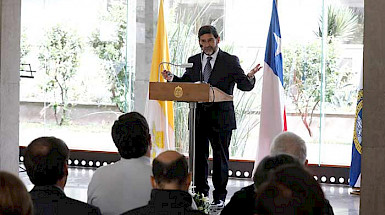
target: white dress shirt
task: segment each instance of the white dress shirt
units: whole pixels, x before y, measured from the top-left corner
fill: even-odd
[[[120,214],[129,210],[146,205],[150,199],[152,187],[150,178],[152,173],[150,158],[146,156],[134,159],[122,159],[114,164],[102,167],[96,170],[89,184],[87,194],[87,202],[95,206],[99,207],[103,215],[113,215]]]
[[[212,59],[210,61],[211,69],[215,68],[214,67],[215,62],[218,55],[219,49],[219,47],[210,57],[212,57]],[[208,55],[207,55],[203,53],[202,62],[202,69],[201,71],[203,76],[204,70],[204,68],[207,62],[207,57],[209,57]]]

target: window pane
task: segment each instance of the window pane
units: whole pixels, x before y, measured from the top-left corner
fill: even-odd
[[[326,1],[325,9],[332,8],[345,8],[350,9],[353,17],[357,17],[357,23],[344,27],[345,35],[341,31],[336,35],[327,38],[327,44],[324,57],[322,53],[322,22],[323,0],[295,0],[291,1],[278,1],[278,9],[282,38],[282,48],[284,68],[284,82],[286,94],[286,108],[288,120],[288,130],[298,134],[307,141],[309,163],[341,164],[349,166],[353,128],[356,91],[362,60],[363,1],[346,0],[342,1]],[[246,72],[258,63],[263,63],[267,32],[270,22],[271,0],[257,1],[237,1],[233,0],[213,1],[196,1],[170,0],[166,2],[169,6],[168,28],[172,58],[174,62],[181,63],[186,62],[188,57],[199,52],[196,36],[198,27],[204,24],[213,24],[220,32],[221,39],[220,48],[235,55],[240,58],[242,66]],[[257,77],[257,82],[253,92],[245,93],[235,90],[234,95],[234,103],[236,107],[238,129],[234,131],[230,149],[232,158],[254,160],[258,141],[261,86],[261,72]],[[187,128],[187,118],[188,112],[187,105],[178,103],[175,107],[177,145],[182,152],[187,152],[188,133]],[[326,80],[325,85],[326,91],[321,93],[325,96],[322,112],[325,116],[323,123],[322,138],[320,139],[320,124],[321,74],[322,56],[326,61]],[[344,153],[338,157],[330,151]],[[179,74],[185,72],[180,69]],[[346,36],[346,31],[351,34]]]
[[[133,63],[135,58],[135,31],[127,31],[131,34],[127,36],[126,27],[135,28],[135,13],[136,7],[128,7],[126,1],[85,0],[81,1],[69,0],[22,0],[22,21],[21,61],[23,70],[35,70],[34,78],[22,78],[20,90],[20,145],[27,145],[35,138],[41,136],[55,136],[64,140],[71,149],[79,149],[103,151],[117,151],[110,136],[110,130],[114,120],[123,111],[128,111],[132,105],[132,88],[130,84],[135,67]]]
[[[350,0],[341,0],[339,1],[330,1],[326,8],[328,12],[328,31],[327,40],[328,46],[327,57],[329,60],[326,68],[325,101],[323,108],[325,116],[323,124],[324,128],[322,132],[323,140],[321,151],[320,162],[324,164],[350,165],[356,103],[357,97],[357,88],[362,70],[363,56],[363,0],[356,1]]]

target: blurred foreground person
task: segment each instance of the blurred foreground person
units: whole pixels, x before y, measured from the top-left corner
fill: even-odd
[[[269,179],[258,188],[256,195],[256,214],[261,215],[322,215],[324,214],[323,210],[325,206],[325,199],[324,194],[319,184],[303,167],[295,165],[282,165],[269,174]]]
[[[33,215],[33,206],[32,201],[28,192],[22,181],[16,176],[10,173],[4,171],[0,171],[0,215]]]

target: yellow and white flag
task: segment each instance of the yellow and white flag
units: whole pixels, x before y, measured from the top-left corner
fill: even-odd
[[[147,105],[145,112],[145,116],[147,120],[149,125],[152,142],[152,156],[153,158],[161,152],[167,150],[171,149],[175,149],[174,123],[173,106],[173,101],[164,101],[148,100]],[[167,35],[164,18],[163,7],[163,0],[160,0],[159,13],[158,17],[157,30],[153,52],[150,78],[149,81],[152,82],[165,81],[159,73],[158,69],[161,62],[169,62],[169,55]]]

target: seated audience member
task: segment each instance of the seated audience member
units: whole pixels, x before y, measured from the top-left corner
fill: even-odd
[[[293,156],[299,160],[299,161],[305,165],[307,165],[308,161],[307,160],[307,150],[305,142],[301,137],[292,132],[283,132],[277,135],[274,139],[271,146],[270,151],[270,155],[284,154],[288,154]]]
[[[282,132],[274,138],[273,142],[271,146],[270,154],[272,155],[283,154],[289,154],[299,159],[300,162],[307,166],[308,162],[307,157],[307,150],[305,142],[301,137],[292,132]],[[334,215],[334,212],[332,207],[327,199],[325,199],[326,205],[325,203],[325,208],[323,208],[323,214]]]
[[[186,158],[176,151],[165,151],[156,157],[153,162],[151,181],[153,189],[151,192],[151,198],[147,205],[126,212],[124,215],[171,214],[181,214],[185,215],[196,214],[206,214],[191,208],[192,198],[188,191],[191,181],[191,173],[188,172],[188,166]]]
[[[16,176],[7,172],[0,171],[0,215],[33,215],[33,206],[32,201],[28,192],[22,181]]]
[[[31,197],[34,205],[34,214],[50,215],[73,214],[100,214],[100,210],[96,207],[80,201],[67,197],[64,192],[64,188],[66,184],[68,173],[68,167],[67,163],[69,156],[69,150],[66,144],[60,139],[53,137],[41,137],[32,141],[28,146],[26,150],[24,163],[28,175],[31,181],[35,186],[30,192]]]
[[[325,207],[324,194],[319,184],[303,167],[296,165],[282,165],[269,174],[268,181],[262,184],[258,189],[256,195],[256,209],[255,213],[261,215],[276,215],[280,214],[285,215],[323,215],[323,208]]]
[[[307,156],[307,150],[305,142],[301,137],[292,132],[282,132],[274,138],[271,148],[270,153],[273,157],[277,155],[283,154],[287,154],[292,156],[299,160],[300,164],[307,165],[308,162],[306,158]],[[257,170],[264,165],[262,164],[261,166],[262,160],[260,164],[259,164],[253,178],[255,183],[247,187],[243,188],[239,191],[235,193],[223,210],[221,214],[231,214],[239,208],[248,208],[249,214],[252,214],[251,209],[253,206],[250,205],[252,199],[250,199],[251,191],[259,186],[267,177],[268,170],[265,171],[265,177],[257,177],[255,176],[261,172]],[[324,214],[333,215],[334,213],[329,201],[325,199],[326,204],[324,209]],[[257,183],[256,180],[262,180]],[[280,165],[285,164],[283,161]],[[270,169],[276,168],[278,165]],[[247,195],[246,196],[245,192],[250,194]]]
[[[149,200],[152,187],[150,178],[151,174],[151,162],[150,158],[151,146],[151,138],[147,121],[142,115],[136,112],[131,112],[122,115],[115,121],[112,127],[112,138],[122,158],[114,164],[98,168],[95,172],[88,186],[88,203],[99,207],[103,215],[109,215],[120,214],[131,209],[146,205]]]
[[[291,156],[286,154],[281,154],[274,156],[268,156],[263,159],[259,164],[254,174],[253,179],[254,183],[248,186],[243,188],[235,193],[232,197],[230,201],[224,208],[221,213],[223,215],[227,215],[236,214],[240,212],[240,207],[242,210],[242,215],[254,215],[255,199],[255,191],[263,182],[267,180],[268,175],[269,171],[270,171],[282,165],[291,164],[300,166],[301,165],[298,160]]]

